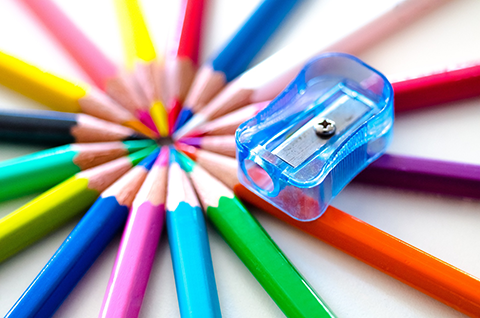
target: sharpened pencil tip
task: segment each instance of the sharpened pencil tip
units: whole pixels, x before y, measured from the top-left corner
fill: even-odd
[[[177,142],[176,144],[175,142],[175,147],[180,151],[187,155],[187,156],[193,160],[196,160],[197,156],[196,157],[197,149],[197,148],[193,146],[185,144],[181,142]]]
[[[161,148],[157,148],[152,152],[136,166],[143,166],[146,170],[150,170],[157,159],[159,155],[160,149]]]
[[[133,129],[140,133],[144,134],[145,135],[150,138],[154,139],[154,138],[158,137],[158,134],[156,134],[146,126],[142,123],[139,121],[135,121],[131,120],[133,121],[128,121],[124,123],[124,125]]]
[[[141,133],[135,133],[131,134],[128,138],[127,136],[126,140],[141,140],[150,139],[149,137]]]
[[[171,146],[172,151],[171,149],[172,156],[171,158],[172,162],[176,162],[179,163],[182,168],[185,172],[190,173],[193,169],[196,164],[196,163],[184,154],[176,149],[172,147]]]
[[[200,137],[190,137],[186,138],[182,138],[177,141],[186,145],[197,147],[197,148],[201,146],[201,142],[202,138]]]
[[[168,111],[168,117],[169,133],[171,134],[175,131],[174,128],[178,117],[182,109],[182,104],[179,100],[175,98],[170,101]]]
[[[158,101],[155,101],[152,105],[150,109],[150,113],[151,117],[152,118],[154,123],[158,129],[159,134],[164,137],[169,135],[169,125],[167,117],[168,116],[165,108],[162,102]]]
[[[181,128],[193,115],[193,113],[190,109],[186,108],[183,108],[179,113],[174,126],[173,128],[173,132],[175,132]]]
[[[198,127],[206,122],[206,118],[200,114],[196,114],[178,130],[172,135],[175,140],[177,140],[185,136]]]
[[[148,111],[141,110],[137,112],[137,116],[141,122],[153,132],[157,135],[159,134],[157,127],[153,119],[149,113],[148,112]]]

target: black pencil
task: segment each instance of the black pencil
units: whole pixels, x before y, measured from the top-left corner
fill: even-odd
[[[0,141],[10,141],[32,143],[39,144],[58,145],[79,142],[83,143],[90,142],[121,141],[128,140],[145,139],[147,137],[129,128],[100,119],[86,114],[36,110],[34,111],[22,111],[1,109],[0,112]]]

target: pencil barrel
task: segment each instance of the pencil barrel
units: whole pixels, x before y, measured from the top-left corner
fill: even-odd
[[[78,152],[70,150],[70,146],[50,149],[13,159],[0,163],[0,182],[1,186],[0,197],[0,201],[11,199],[25,195],[34,193],[44,191],[70,177],[81,170],[73,161]]]
[[[65,223],[75,216],[86,210],[95,200],[99,193],[88,188],[88,179],[73,177],[72,178],[51,189],[0,220],[0,263],[4,260],[25,248]]]
[[[156,248],[164,225],[165,212],[163,204],[159,205],[153,205],[149,202],[145,202],[136,209],[131,209],[124,231],[115,263],[104,298],[100,315],[104,318],[133,317],[138,317],[141,307],[152,267],[154,261]]]
[[[252,193],[239,183],[234,189],[235,193],[244,200],[287,223],[315,237],[406,284],[469,316],[477,317],[480,310],[480,280],[449,264],[390,235],[358,219],[333,207],[329,207],[322,217],[310,222],[303,222],[294,219]]]
[[[207,214],[209,218],[226,241],[287,317],[303,318],[328,317],[335,317],[329,309],[290,262],[257,221],[245,208],[236,197],[234,198],[220,197],[218,207],[207,207]]]
[[[206,227],[202,210],[198,207],[192,207],[187,203],[181,202],[175,211],[167,211],[167,231],[170,245],[175,277],[175,282],[180,309],[181,317],[221,317],[220,308],[213,269]]]
[[[4,141],[25,142],[35,144],[60,145],[76,142],[74,137],[71,133],[71,129],[77,125],[77,115],[72,113],[52,112],[47,111],[41,112],[23,113],[25,112],[3,111],[0,110],[0,140]]]
[[[112,239],[118,231],[124,224],[128,214],[128,207],[119,204],[113,196],[97,200],[59,248],[7,315],[8,318],[25,317],[51,317]]]

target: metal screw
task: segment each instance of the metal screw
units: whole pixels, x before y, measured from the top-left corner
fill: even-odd
[[[335,122],[331,120],[326,118],[323,118],[318,121],[318,123],[313,126],[313,128],[319,137],[327,139],[331,137],[335,134],[336,129]]]

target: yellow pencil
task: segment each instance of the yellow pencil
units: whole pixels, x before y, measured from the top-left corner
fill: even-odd
[[[140,7],[137,0],[115,0],[116,6],[127,59],[127,66],[133,74],[134,78],[142,89],[151,106],[150,113],[158,129],[161,136],[168,136],[168,125],[167,114],[163,102],[164,98],[163,93],[163,78],[164,60],[162,56],[157,56]]]
[[[41,103],[57,111],[70,112],[82,112],[103,119],[128,126],[148,136],[152,136],[152,132],[140,122],[129,112],[115,102],[98,89],[91,87],[85,83],[73,83],[64,79],[42,70],[37,67],[3,52],[0,52],[0,84],[5,86]]]

